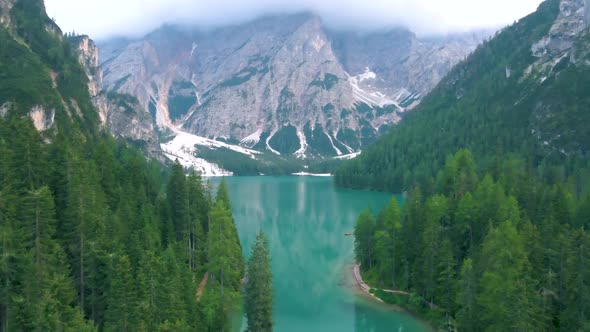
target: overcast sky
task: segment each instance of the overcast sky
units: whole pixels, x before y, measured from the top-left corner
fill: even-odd
[[[481,28],[494,28],[506,25],[534,11],[542,0],[537,0],[45,0],[48,13],[66,31],[87,34],[96,39],[101,39],[116,36],[125,36],[136,37],[147,33],[166,23],[179,23],[207,27],[214,27],[244,22],[265,14],[310,11],[317,13],[332,27],[354,29],[379,29],[396,26],[405,26],[421,35],[443,34]]]

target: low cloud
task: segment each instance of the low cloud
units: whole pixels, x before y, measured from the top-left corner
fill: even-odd
[[[45,0],[48,12],[64,30],[87,34],[96,39],[101,39],[116,36],[125,36],[136,37],[147,33],[166,23],[189,24],[206,28],[242,23],[267,14],[311,11],[321,16],[326,23],[334,28],[368,30],[400,26],[406,27],[421,35],[436,35],[482,28],[494,28],[509,24],[535,10],[542,0],[352,0],[166,0]]]

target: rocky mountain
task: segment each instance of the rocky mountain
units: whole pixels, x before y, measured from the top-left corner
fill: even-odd
[[[97,110],[102,126],[110,130],[111,134],[117,138],[124,138],[135,142],[151,157],[161,157],[161,151],[159,145],[159,141],[155,126],[149,114],[145,112],[136,98],[130,95],[121,94],[114,91],[106,92],[103,85],[103,72],[99,65],[99,51],[93,40],[84,35],[82,36],[74,36],[69,38],[71,44],[75,47],[81,63],[88,79],[88,88],[90,95]]]
[[[537,11],[505,29],[479,47],[463,62],[454,68],[403,122],[388,134],[381,137],[376,144],[363,151],[361,157],[345,165],[335,177],[340,185],[398,191],[409,189],[420,182],[426,190],[433,184],[429,181],[444,164],[447,157],[461,148],[470,149],[486,170],[498,167],[497,161],[507,156],[518,158],[532,169],[538,169],[546,177],[548,173],[557,181],[572,176],[580,177],[582,165],[589,165],[590,141],[590,114],[587,110],[590,104],[590,0],[547,0],[540,5]]]
[[[179,132],[284,156],[294,155],[301,158],[326,157],[351,154],[372,142],[385,130],[398,123],[405,112],[414,108],[454,65],[466,57],[486,35],[479,33],[450,38],[421,39],[407,30],[399,29],[376,33],[333,31],[325,27],[318,16],[305,14],[264,17],[250,23],[208,31],[168,25],[138,40],[118,39],[99,43],[100,67],[104,74],[102,85],[106,94],[116,93],[135,97],[146,116],[136,120],[144,129],[136,138],[149,134],[149,125],[154,122],[161,136],[173,136]],[[126,127],[114,119],[108,124],[124,137],[133,126]],[[168,151],[177,155],[179,151]]]

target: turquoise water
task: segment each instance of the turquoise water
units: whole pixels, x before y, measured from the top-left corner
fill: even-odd
[[[248,256],[252,244],[259,229],[263,229],[269,238],[272,260],[273,283],[275,299],[274,308],[275,331],[297,332],[364,331],[427,331],[423,324],[410,316],[396,312],[359,294],[354,288],[348,268],[353,261],[353,237],[345,237],[345,233],[352,232],[357,216],[363,209],[370,207],[375,213],[390,202],[391,194],[337,189],[330,178],[290,177],[232,177],[226,179],[235,220],[244,252]]]

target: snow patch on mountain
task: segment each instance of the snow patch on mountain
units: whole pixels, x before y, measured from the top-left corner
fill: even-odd
[[[328,138],[331,144],[331,145],[336,152],[338,156],[341,156],[343,154],[335,145],[332,137],[328,133],[324,131],[324,133]]]
[[[305,153],[306,153],[308,146],[307,141],[305,135],[302,131],[298,130],[297,131],[297,135],[299,139],[300,143],[300,149],[295,152],[294,154],[297,158],[301,159],[305,159],[306,157]]]
[[[337,133],[336,131],[333,135],[333,139],[337,142],[344,146],[348,151],[348,153],[353,153],[354,151],[354,149],[349,146],[341,141],[337,139]]]
[[[365,72],[359,75],[352,76],[346,73],[349,82],[353,90],[353,96],[354,100],[361,103],[365,103],[371,106],[376,106],[383,107],[389,105],[395,105],[396,102],[383,93],[371,87],[371,85],[365,82],[369,80],[377,80],[377,75],[368,68],[366,68]]]
[[[258,129],[257,131],[246,137],[241,140],[240,143],[246,145],[253,146],[259,143],[263,131],[262,129]]]
[[[175,139],[170,142],[161,145],[161,148],[165,157],[173,161],[178,160],[181,165],[186,168],[190,168],[194,169],[202,175],[207,177],[222,176],[230,176],[234,174],[223,169],[217,165],[195,156],[196,152],[195,146],[189,138],[189,137],[182,135],[178,135]]]
[[[355,158],[361,155],[362,152],[360,151],[353,153],[336,157],[333,159],[344,160],[350,160]]]
[[[234,173],[225,170],[215,164],[208,162],[203,159],[197,157],[198,153],[197,146],[215,149],[221,148],[225,148],[247,156],[255,160],[257,155],[261,154],[261,152],[230,144],[194,135],[181,131],[175,130],[176,137],[168,143],[161,144],[161,148],[167,158],[173,161],[178,160],[185,168],[193,168],[202,174],[202,176],[230,176]]]

